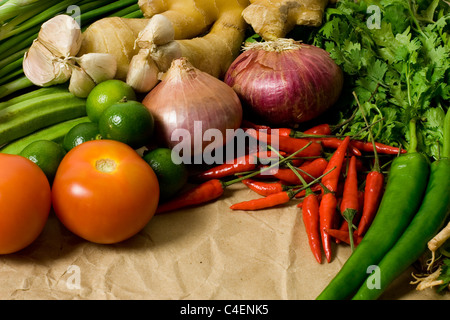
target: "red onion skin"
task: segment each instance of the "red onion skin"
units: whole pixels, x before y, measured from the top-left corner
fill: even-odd
[[[243,52],[230,66],[223,81],[235,90],[242,102],[243,106],[248,108],[263,120],[274,125],[292,125],[308,121],[318,117],[334,105],[339,97],[343,87],[343,72],[324,49],[302,43],[300,49],[291,49],[279,52],[253,48]]]
[[[185,69],[184,65],[176,65],[167,72],[167,76],[154,88],[146,96],[142,102],[154,116],[156,135],[160,143],[172,149],[184,139],[191,139],[191,156],[197,155],[206,148],[210,149],[214,146],[219,147],[226,143],[226,129],[239,129],[242,119],[242,106],[237,94],[227,85],[222,81],[196,69]],[[203,141],[203,133],[209,129],[218,129],[221,133],[223,141]],[[189,133],[189,137],[184,137],[178,141],[172,139],[172,133],[177,129],[183,129]],[[201,132],[195,130],[195,123],[201,124]],[[200,142],[202,147],[197,147]]]

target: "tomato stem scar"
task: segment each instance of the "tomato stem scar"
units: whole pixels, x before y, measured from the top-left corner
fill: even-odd
[[[116,169],[117,165],[115,161],[111,159],[100,159],[98,160],[97,160],[95,165],[97,170],[104,173],[110,173],[114,171]]]

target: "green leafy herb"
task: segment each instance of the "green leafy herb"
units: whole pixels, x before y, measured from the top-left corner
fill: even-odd
[[[449,106],[450,94],[449,84],[450,74],[450,41],[448,35],[450,20],[450,5],[442,0],[361,0],[357,2],[350,0],[339,0],[335,6],[327,9],[322,27],[311,32],[307,41],[328,51],[330,55],[346,74],[346,88],[338,105],[340,112],[340,121],[350,117],[356,109],[356,103],[351,97],[351,92],[355,91],[371,123],[382,120],[373,127],[374,135],[377,140],[387,144],[408,146],[409,138],[408,121],[413,118],[418,119],[419,150],[434,158],[438,158],[443,138],[443,118]],[[364,131],[365,123],[359,111],[349,125],[340,134],[351,135]]]

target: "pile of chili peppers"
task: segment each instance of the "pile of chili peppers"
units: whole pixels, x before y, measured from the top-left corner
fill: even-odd
[[[384,175],[381,169],[379,154],[386,155],[386,164],[405,150],[375,142],[366,142],[354,139],[349,136],[341,137],[333,136],[331,127],[324,123],[302,132],[287,128],[272,128],[245,121],[243,125],[248,135],[267,145],[268,149],[238,157],[233,162],[215,166],[200,173],[195,177],[199,184],[177,197],[159,205],[157,214],[201,204],[218,199],[223,195],[225,188],[233,184],[241,183],[260,196],[254,199],[233,204],[230,209],[250,211],[271,208],[293,202],[302,210],[302,217],[311,250],[318,263],[322,263],[322,249],[328,262],[332,260],[333,243],[348,243],[353,250],[359,243],[376,215],[384,189]],[[269,166],[259,159],[276,156],[277,162],[273,165]],[[277,150],[271,146],[271,140],[277,138]]]

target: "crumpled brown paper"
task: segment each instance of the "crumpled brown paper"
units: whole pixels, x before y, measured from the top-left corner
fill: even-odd
[[[220,200],[196,207],[155,216],[141,232],[127,241],[112,245],[101,245],[88,242],[72,234],[60,224],[55,215],[51,215],[43,232],[33,244],[21,251],[10,255],[0,256],[0,300],[17,299],[160,299],[167,300],[266,299],[313,300],[322,291],[342,266],[350,253],[350,247],[342,244],[335,247],[335,255],[331,263],[318,264],[310,251],[300,211],[293,202],[281,207],[253,212],[233,211],[228,207],[234,203],[260,197],[239,183],[226,189],[225,194]],[[381,299],[450,299],[450,294],[440,295],[433,290],[416,291],[414,285],[410,285],[412,270],[407,270],[385,293]]]

